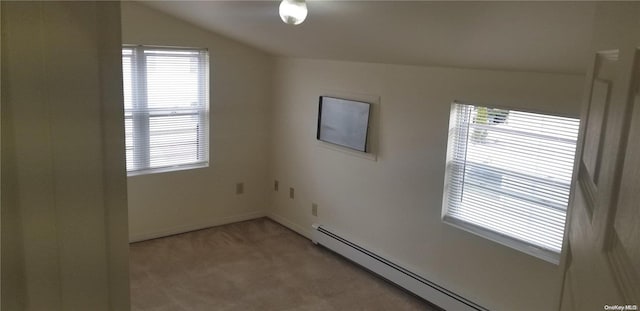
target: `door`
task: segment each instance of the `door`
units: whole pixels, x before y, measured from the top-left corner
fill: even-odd
[[[581,130],[572,200],[565,243],[564,280],[560,310],[640,310],[640,71],[640,3],[601,3],[596,6],[594,33],[594,54],[592,67],[587,76],[587,83],[581,118]]]

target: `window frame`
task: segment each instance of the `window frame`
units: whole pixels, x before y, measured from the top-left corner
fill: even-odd
[[[451,141],[457,139],[452,137],[452,131],[456,131],[456,118],[458,113],[455,110],[456,105],[466,105],[476,107],[486,107],[492,109],[496,109],[521,112],[556,117],[570,118],[578,121],[578,130],[579,132],[580,119],[576,117],[537,111],[530,111],[517,108],[473,104],[459,101],[453,101],[451,105],[447,144],[447,149],[445,173],[443,192],[443,198],[441,219],[445,223],[451,226],[516,250],[546,261],[553,264],[558,265],[560,261],[560,255],[563,249],[558,252],[541,247],[506,234],[500,233],[477,224],[459,219],[449,214],[451,192],[452,178],[455,174],[451,157],[453,153],[452,149],[458,146]],[[576,171],[575,161],[578,134],[576,131],[576,143],[573,149],[573,159],[571,165],[571,177],[568,196],[570,204],[571,198],[572,184],[574,183]],[[565,219],[564,223],[565,229],[568,213],[568,205],[565,211]],[[466,144],[464,148],[467,148],[470,139],[466,138]],[[464,175],[466,168],[463,168],[462,173],[457,173]],[[563,242],[566,237],[563,232]],[[467,162],[465,158],[464,162],[465,166]]]
[[[125,125],[129,119],[132,125],[132,146],[137,146],[133,150],[133,159],[142,159],[145,164],[140,168],[131,170],[127,166],[127,176],[134,176],[209,167],[210,158],[210,93],[210,56],[208,48],[126,44],[122,44],[122,52],[126,49],[132,50],[131,61],[131,109],[123,105]],[[150,110],[148,106],[148,93],[146,72],[147,62],[145,55],[145,50],[163,51],[178,51],[182,50],[203,53],[201,61],[205,63],[198,66],[205,71],[198,74],[198,94],[202,93],[202,105],[192,109],[182,108],[167,109],[163,111],[159,108],[155,111]],[[203,156],[198,161],[179,164],[174,164],[155,167],[151,167],[150,124],[150,118],[168,116],[179,116],[182,115],[197,116],[199,126],[203,126],[202,134],[197,136],[202,137],[202,143],[197,143],[197,148],[206,148],[196,152],[198,157]],[[137,88],[135,81],[142,85]],[[123,52],[122,58],[126,57]]]

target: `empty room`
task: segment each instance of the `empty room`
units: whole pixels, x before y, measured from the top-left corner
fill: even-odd
[[[11,1],[0,1],[1,115],[1,306],[2,311],[303,310],[368,310],[529,311],[638,310],[640,294],[640,2],[502,1]]]

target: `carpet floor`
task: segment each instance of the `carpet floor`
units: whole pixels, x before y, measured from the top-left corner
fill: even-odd
[[[131,305],[133,311],[206,310],[362,310],[438,310],[424,301],[377,277],[365,270],[326,249],[312,244],[309,240],[266,218],[262,218],[163,238],[131,244],[130,249]]]

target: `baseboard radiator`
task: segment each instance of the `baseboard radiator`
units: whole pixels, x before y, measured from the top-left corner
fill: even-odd
[[[488,310],[422,277],[380,256],[375,254],[356,244],[340,236],[320,225],[314,224],[312,232],[312,239],[313,243],[321,245],[367,269],[376,274],[441,308],[448,311],[488,311]]]

